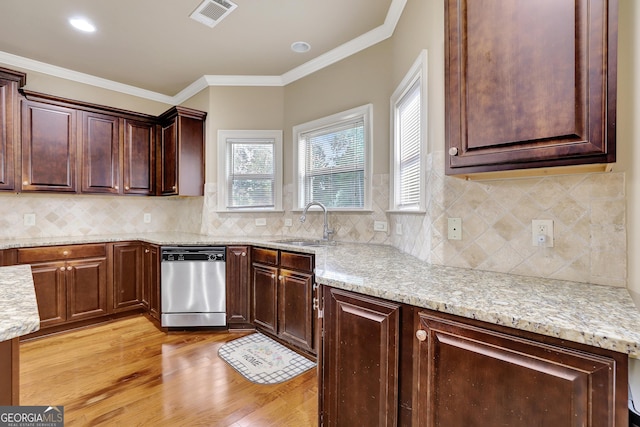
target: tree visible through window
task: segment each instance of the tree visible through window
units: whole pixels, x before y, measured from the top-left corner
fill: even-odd
[[[233,208],[262,207],[274,207],[274,142],[245,142],[229,140],[231,155],[231,164],[229,178],[229,193],[228,207]]]
[[[298,167],[300,176],[299,189],[299,208],[311,201],[319,201],[329,208],[348,209],[363,209],[366,204],[367,193],[366,188],[366,175],[367,163],[366,159],[368,134],[367,124],[368,120],[364,113],[352,114],[347,118],[342,117],[334,121],[322,118],[323,126],[297,132],[299,162]]]

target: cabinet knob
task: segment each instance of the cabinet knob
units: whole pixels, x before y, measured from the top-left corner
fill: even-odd
[[[416,331],[416,336],[419,341],[425,341],[427,337],[427,332],[423,330],[420,330]]]
[[[145,249],[145,253],[149,253],[151,251],[149,249]]]
[[[70,267],[69,265],[66,269],[68,270],[66,271],[71,271],[72,269],[71,265]]]
[[[60,271],[65,271],[65,267],[63,266],[64,267],[60,267]]]
[[[242,252],[241,255],[241,256],[245,257],[246,256],[246,252]]]
[[[29,181],[25,181],[27,180],[23,181],[23,183],[22,184],[26,186],[27,185],[29,184]]]
[[[283,280],[283,276],[281,274],[278,278],[279,280]]]
[[[115,185],[117,186],[114,186],[115,191],[116,190],[119,190],[119,186]]]
[[[177,188],[178,187],[174,185],[173,187],[172,185],[172,190],[174,190],[174,192]]]
[[[130,187],[129,186],[125,186],[125,190],[128,191],[130,190]]]
[[[67,256],[69,255],[69,251],[67,250],[63,251],[62,254],[63,256]]]
[[[275,279],[276,275],[274,274],[272,274],[271,277],[273,279]]]
[[[450,147],[448,153],[452,156],[457,156],[458,154],[458,148],[456,147]]]

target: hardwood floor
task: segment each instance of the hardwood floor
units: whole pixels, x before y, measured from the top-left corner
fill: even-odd
[[[64,406],[66,426],[110,425],[137,426],[222,426],[246,427],[277,426],[317,426],[317,370],[311,370],[289,381],[275,385],[259,385],[247,381],[217,355],[218,349],[224,342],[246,335],[212,332],[162,333],[144,315],[102,325],[23,343],[20,350],[20,405],[55,405]]]

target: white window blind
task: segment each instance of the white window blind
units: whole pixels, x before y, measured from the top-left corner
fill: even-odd
[[[421,99],[420,80],[417,80],[399,101],[397,105],[397,116],[396,120],[398,144],[398,157],[396,203],[398,209],[418,209],[420,204],[421,170]]]
[[[227,139],[228,146],[227,203],[228,209],[265,208],[273,208],[275,204],[275,142],[271,140],[243,140]]]
[[[299,139],[299,151],[302,176],[303,200],[303,205],[311,201],[318,201],[330,208],[350,208],[363,209],[365,202],[365,119],[361,116],[311,131],[301,133]]]

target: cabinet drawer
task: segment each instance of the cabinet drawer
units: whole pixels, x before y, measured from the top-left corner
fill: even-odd
[[[43,247],[23,248],[17,249],[17,263],[22,264],[69,259],[87,258],[94,257],[106,257],[106,244],[89,244],[87,245],[71,245],[59,246]]]
[[[258,263],[270,265],[277,265],[279,260],[278,254],[278,250],[262,248],[252,248],[252,261]]]
[[[282,251],[281,256],[280,266],[283,268],[291,269],[313,273],[313,264],[314,256],[309,254],[294,253]]]

